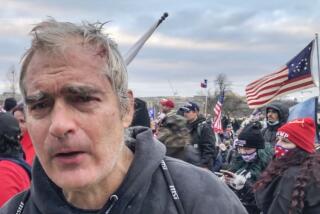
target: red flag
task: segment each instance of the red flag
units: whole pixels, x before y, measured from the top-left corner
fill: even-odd
[[[315,86],[313,80],[311,72],[311,60],[313,45],[313,40],[309,45],[302,50],[298,55],[291,60],[280,70],[268,75],[261,78],[247,85],[246,89],[246,93],[247,101],[249,108],[257,108],[262,106],[270,102],[274,99],[282,95],[294,92],[295,91]]]
[[[224,91],[222,91],[220,95],[217,103],[214,108],[214,119],[212,124],[212,128],[215,133],[222,133],[223,131],[221,120],[222,114],[222,107],[224,99]]]
[[[201,82],[200,86],[202,87],[200,88],[207,88],[207,79],[204,79],[204,82]]]

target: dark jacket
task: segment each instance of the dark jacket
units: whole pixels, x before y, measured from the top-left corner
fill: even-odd
[[[245,214],[246,212],[239,200],[217,177],[207,170],[202,169],[176,159],[165,157],[165,149],[164,145],[155,140],[150,129],[144,128],[140,129],[131,129],[132,137],[127,142],[128,146],[134,153],[134,159],[123,182],[116,192],[110,198],[102,209],[98,211],[88,211],[76,208],[67,203],[60,189],[48,179],[37,158],[35,161],[33,169],[33,178],[30,196],[26,202],[23,214],[57,214],[84,213],[149,214],[176,214],[178,213],[167,184],[164,174],[159,166],[162,160],[166,162],[174,184],[186,214],[206,214],[210,213],[225,214]],[[20,194],[4,207],[0,211],[1,214],[10,214],[15,213],[24,194]],[[105,211],[111,207],[110,213]]]
[[[248,213],[252,214],[259,213],[259,211],[256,204],[252,187],[271,160],[273,156],[272,148],[270,144],[267,143],[264,149],[257,149],[257,157],[255,161],[251,162],[245,162],[239,154],[235,158],[235,159],[230,170],[231,171],[237,174],[240,174],[247,178],[246,182],[244,186],[241,190],[237,190],[233,189],[235,193],[236,193],[240,200],[247,209]]]
[[[198,149],[200,153],[200,160],[201,166],[211,169],[213,165],[213,160],[215,160],[215,137],[212,130],[211,126],[208,124],[203,116],[199,115],[197,119],[191,123],[188,123],[187,126],[189,128],[192,139],[191,143],[194,147]],[[197,127],[201,126],[201,128]]]
[[[134,101],[134,114],[132,122],[130,126],[143,126],[151,128],[150,127],[150,120],[149,113],[147,107],[147,105],[145,101],[138,98],[135,98]]]
[[[283,176],[280,176],[273,178],[272,182],[268,184],[265,188],[256,192],[255,196],[258,207],[262,210],[264,214],[287,214],[290,206],[292,192],[294,187],[295,180],[299,170],[299,167],[291,167],[284,172]],[[313,182],[309,182],[305,189],[305,198],[303,211],[297,211],[293,213],[314,214],[320,213],[320,187]]]
[[[268,124],[267,122],[267,127],[263,129],[262,130],[262,134],[264,138],[265,142],[269,142],[273,147],[276,143],[276,133],[279,127],[286,123],[289,115],[289,109],[281,104],[279,103],[272,103],[266,106],[266,118],[267,116],[267,109],[271,108],[274,109],[278,112],[279,118],[279,123],[274,125]]]
[[[170,157],[176,158],[192,164],[196,166],[200,166],[200,155],[198,150],[194,148],[191,144],[186,144],[185,146],[181,147],[170,147],[166,146],[166,151],[167,149],[166,155]]]

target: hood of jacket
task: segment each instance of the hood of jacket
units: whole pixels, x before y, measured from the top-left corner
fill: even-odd
[[[159,167],[161,161],[165,155],[165,146],[153,138],[152,132],[150,129],[143,127],[133,127],[128,129],[126,139],[126,144],[134,153],[134,158],[132,163],[123,182],[114,194],[119,198],[116,205],[118,207],[126,207],[139,192],[146,183],[150,182],[153,174]],[[78,209],[67,203],[62,193],[62,190],[51,181],[45,173],[38,159],[35,159],[32,173],[33,177],[31,189],[31,200],[39,210],[42,213],[90,213],[94,211]],[[99,213],[104,213],[109,206],[108,199],[106,199],[105,207],[101,209]]]
[[[269,108],[275,109],[278,113],[279,119],[279,123],[275,125],[269,125],[267,122],[267,126],[280,126],[285,123],[286,123],[287,120],[289,115],[289,109],[282,104],[277,102],[273,102],[275,103],[272,103],[266,106],[266,120],[267,118],[267,112]]]

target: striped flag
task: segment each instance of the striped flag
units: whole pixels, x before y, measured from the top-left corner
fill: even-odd
[[[221,91],[220,95],[218,99],[217,103],[214,108],[214,119],[212,124],[212,128],[215,133],[222,133],[223,131],[221,120],[222,114],[222,107],[224,99],[224,91]]]
[[[314,40],[291,60],[282,68],[278,71],[263,77],[253,82],[246,86],[246,93],[247,101],[249,108],[257,108],[265,105],[273,100],[279,96],[315,86],[312,76],[311,69],[311,62],[312,52]]]

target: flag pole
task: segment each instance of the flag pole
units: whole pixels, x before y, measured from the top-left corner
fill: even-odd
[[[208,95],[208,88],[207,90],[205,102],[205,118],[207,118],[207,109]]]
[[[126,64],[128,66],[138,53],[142,47],[145,43],[150,37],[160,24],[168,17],[168,13],[166,11],[157,22],[141,37],[124,55],[124,57],[123,57]]]
[[[320,72],[319,57],[319,48],[318,37],[318,33],[315,33],[316,44],[317,54],[317,62],[318,76],[318,81],[319,95],[320,97]]]

